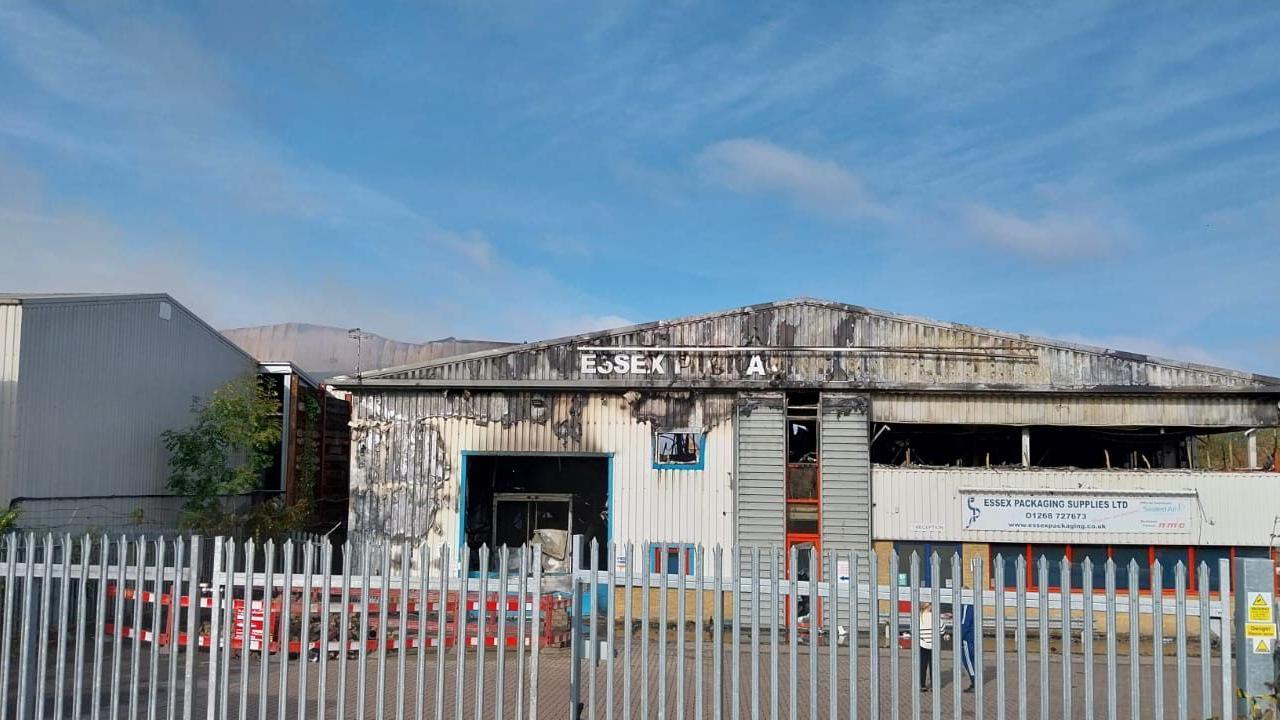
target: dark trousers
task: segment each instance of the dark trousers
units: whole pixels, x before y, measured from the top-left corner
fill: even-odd
[[[919,674],[921,687],[926,688],[930,686],[930,680],[932,648],[919,647]]]

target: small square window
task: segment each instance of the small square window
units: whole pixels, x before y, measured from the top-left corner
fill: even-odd
[[[654,447],[653,464],[656,469],[702,469],[705,437],[701,432],[689,430],[679,430],[656,433],[654,437]]]
[[[669,544],[650,544],[649,565],[650,572],[660,574],[694,576],[696,571],[696,551],[693,545]]]

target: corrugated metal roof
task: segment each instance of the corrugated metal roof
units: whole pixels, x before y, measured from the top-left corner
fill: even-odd
[[[221,333],[188,308],[167,293],[19,293],[0,292],[0,304],[40,305],[85,303],[90,304],[148,302],[157,300],[168,303],[178,310],[191,318],[196,324],[215,337],[220,342],[227,345],[246,358],[256,362],[256,358]]]
[[[22,303],[71,301],[76,302],[134,300],[154,299],[163,297],[171,299],[166,293],[22,293],[0,292],[0,301],[16,301]]]
[[[299,323],[288,323],[224,330],[223,334],[249,353],[265,362],[289,361],[320,378],[352,373],[358,368],[372,368],[423,362],[495,348],[508,347],[509,343],[479,340],[444,338],[423,343],[398,342],[373,333],[361,332],[361,340],[358,344],[347,329]]]
[[[1209,389],[1216,392],[1280,392],[1279,378],[935,320],[914,317],[824,300],[800,298],[520,345],[363,373],[354,379],[336,381],[340,386],[540,387],[778,387],[811,385],[877,389],[1029,391],[1033,390],[1112,391]],[[686,351],[694,360],[682,373],[669,366],[662,374],[584,375],[578,361],[582,348]],[[767,378],[747,377],[745,355],[753,351],[780,357]]]

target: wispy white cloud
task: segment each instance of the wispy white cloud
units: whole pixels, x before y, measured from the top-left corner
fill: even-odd
[[[1146,354],[1157,358],[1227,368],[1232,367],[1232,363],[1216,353],[1201,345],[1182,342],[1154,335],[1130,334],[1096,335],[1085,335],[1074,333],[1061,333],[1055,334],[1038,332],[1033,335],[1049,337],[1067,342],[1097,347],[1111,350]]]
[[[1056,212],[1047,213],[1031,220],[1008,212],[998,211],[987,206],[973,205],[964,209],[964,217],[970,228],[978,238],[991,244],[1027,257],[1043,260],[1072,260],[1095,255],[1107,249],[1111,243],[1107,231],[1090,218],[1079,218]]]
[[[715,143],[701,152],[696,160],[697,166],[710,181],[739,192],[753,194],[775,194],[783,196],[799,209],[837,220],[883,220],[890,217],[890,211],[867,191],[861,179],[850,170],[833,161],[813,158],[768,142],[754,139],[732,139]]]
[[[0,174],[32,176],[9,187],[40,185],[40,173],[20,168],[5,149],[34,146],[80,163],[88,160],[124,182],[162,188],[210,211],[217,207],[238,226],[263,228],[261,248],[245,237],[233,242],[205,235],[210,229],[167,216],[162,203],[143,226],[112,212],[109,201],[71,201],[56,192],[0,196],[0,233],[9,262],[0,263],[0,290],[168,290],[219,326],[293,320],[368,327],[409,340],[449,333],[506,338],[525,333],[540,334],[592,301],[548,272],[512,261],[480,227],[446,227],[431,217],[431,211],[346,172],[295,156],[291,148],[260,129],[241,106],[237,88],[219,57],[169,16],[134,18],[107,26],[69,21],[51,7],[14,2],[0,6],[0,53],[42,94],[38,100],[0,109]],[[315,261],[306,267],[260,262],[255,253],[287,253],[289,247]],[[322,232],[333,263],[316,256],[310,237]]]
[[[640,192],[646,196],[671,207],[683,206],[688,198],[689,183],[684,176],[674,172],[669,172],[636,162],[624,161],[616,164],[614,168],[615,177],[623,184]]]
[[[1118,213],[1062,187],[1045,185],[1035,189],[1044,208],[1034,215],[999,209],[983,204],[968,204],[959,210],[966,229],[975,240],[1012,253],[1022,258],[1043,262],[1070,262],[1096,258],[1119,248],[1127,236],[1126,223]]]
[[[104,211],[48,193],[40,173],[0,158],[0,234],[7,262],[0,262],[0,291],[168,292],[217,327],[238,327],[277,322],[307,322],[343,327],[359,326],[395,339],[418,341],[446,335],[512,340],[532,340],[630,324],[628,319],[602,312],[594,314],[582,310],[598,305],[537,268],[515,266],[499,257],[487,257],[487,240],[467,233],[436,242],[458,243],[461,253],[474,253],[478,259],[474,266],[442,265],[435,247],[402,247],[393,264],[372,267],[376,283],[363,276],[365,257],[295,271],[263,260],[252,250],[220,249],[217,254],[229,262],[211,262],[208,251],[195,234],[163,228],[124,227]]]
[[[1060,180],[1066,172],[1102,180],[1120,178],[1144,164],[1266,133],[1265,120],[1248,114],[1258,96],[1272,91],[1280,77],[1271,39],[1280,28],[1280,14],[1274,6],[1235,14],[1185,7],[1174,13],[1153,12],[1144,6],[1070,2],[985,8],[981,13],[964,4],[927,12],[903,5],[877,34],[876,56],[883,71],[883,88],[894,97],[910,99],[909,117],[917,134],[912,143],[885,142],[874,159],[882,173],[903,184],[950,194],[1012,192],[1035,183]],[[1234,162],[1234,172],[1194,164],[1162,179],[1169,184],[1198,184],[1206,171],[1228,176],[1207,183],[1238,182],[1254,173]]]
[[[539,241],[538,246],[546,253],[558,258],[589,258],[595,254],[595,248],[589,242],[578,236],[562,234],[546,235]]]
[[[1094,3],[1067,3],[1013,4],[977,8],[963,3],[927,9],[899,4],[871,38],[884,86],[895,95],[909,96],[928,107],[958,112],[1014,94],[1043,81],[1057,64],[1044,62],[1046,56],[1063,63],[1095,51],[1106,43],[1092,31],[1106,19],[1107,7]]]
[[[477,229],[452,230],[440,227],[423,212],[373,186],[337,170],[294,159],[288,149],[255,128],[238,108],[236,93],[216,54],[202,47],[180,23],[166,18],[109,25],[110,32],[94,34],[40,6],[17,3],[0,8],[0,32],[10,53],[31,81],[51,96],[80,107],[89,121],[67,130],[49,128],[42,115],[24,115],[12,107],[0,115],[0,134],[77,153],[89,150],[90,156],[117,166],[122,171],[170,178],[217,194],[249,212],[360,230],[364,244],[379,244],[379,237],[413,238],[464,261],[487,267],[494,262],[495,250]]]
[[[597,315],[583,314],[563,318],[550,326],[548,337],[563,337],[601,330],[607,330],[630,326],[636,324],[636,321],[617,315]]]

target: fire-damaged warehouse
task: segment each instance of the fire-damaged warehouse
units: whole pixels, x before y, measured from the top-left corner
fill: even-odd
[[[1253,471],[1212,472],[1195,469],[1196,436],[1280,425],[1280,379],[906,316],[821,300],[797,299],[514,346],[341,378],[334,383],[352,393],[351,533],[469,544],[519,543],[569,533],[635,547],[656,570],[693,573],[694,546],[764,545],[939,552],[947,569],[954,554],[1081,560],[1189,562],[1272,552],[1280,509],[1280,481],[1271,447],[1257,452]],[[886,583],[900,572],[885,561],[879,571]]]

